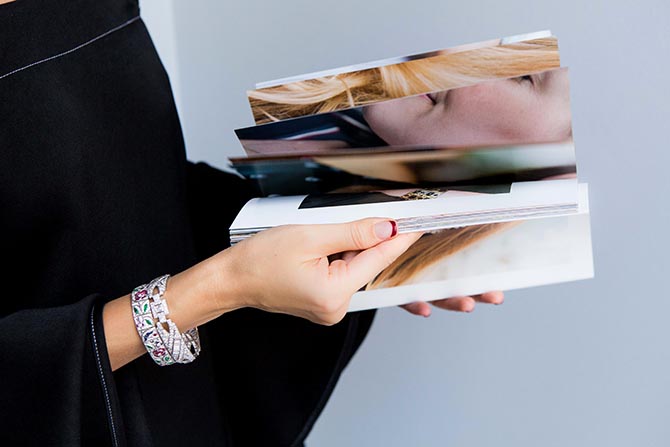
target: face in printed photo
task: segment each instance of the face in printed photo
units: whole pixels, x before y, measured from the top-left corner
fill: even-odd
[[[559,68],[560,64],[557,39],[543,32],[488,41],[405,57],[320,72],[266,83],[262,87],[247,93],[256,124],[261,124],[344,110],[399,98],[457,88],[497,79],[502,79]]]
[[[435,144],[458,146],[531,142],[562,141],[571,137],[571,123],[568,76],[568,69],[559,69],[520,77],[481,83],[467,87],[383,102],[362,108],[365,119],[374,132],[390,145]]]

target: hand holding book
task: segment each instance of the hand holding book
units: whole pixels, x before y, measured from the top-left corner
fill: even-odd
[[[415,300],[426,299],[448,309],[469,310],[476,300],[495,303],[502,301],[500,293],[482,293],[488,290],[511,289],[593,277],[586,184],[578,184],[570,111],[568,70],[560,67],[557,40],[546,31],[406,57],[343,68],[263,84],[248,95],[257,126],[235,130],[249,157],[231,158],[232,168],[257,183],[262,196],[247,202],[229,229],[233,245],[269,228],[293,224],[338,224],[380,215],[393,217],[400,233],[423,232],[416,242],[364,286],[351,300],[349,311],[403,304],[412,313],[428,315],[431,307]],[[442,296],[476,296],[441,301]]]
[[[341,224],[301,225],[282,226],[262,232],[217,255],[222,256],[228,293],[242,298],[241,307],[253,307],[267,311],[288,314],[304,318],[319,324],[331,325],[340,321],[348,310],[352,295],[370,282],[383,270],[391,264],[420,237],[420,233],[397,234],[395,223],[384,218],[372,218]],[[500,292],[473,297],[461,297],[437,302],[436,306],[451,310],[471,311],[475,301],[493,303],[503,301]],[[428,316],[430,312],[427,303],[414,303],[403,307],[412,314]]]

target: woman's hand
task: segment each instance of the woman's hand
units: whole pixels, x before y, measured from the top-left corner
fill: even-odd
[[[331,325],[341,320],[346,313],[352,295],[392,262],[419,238],[420,234],[396,235],[395,223],[386,219],[366,219],[345,224],[325,225],[284,226],[264,231],[171,277],[163,297],[169,305],[171,320],[183,331],[204,324],[227,312],[244,307],[253,307],[272,312],[285,313],[305,318],[320,324]],[[106,303],[103,312],[103,322],[108,353],[113,371],[147,352],[136,331],[130,304],[130,295],[125,295]],[[359,251],[347,259],[328,260],[330,255],[347,251]]]
[[[386,219],[365,219],[349,223],[322,225],[289,225],[266,230],[218,254],[222,274],[217,289],[221,291],[219,298],[220,310],[243,307],[253,307],[272,312],[284,313],[302,317],[319,324],[331,325],[340,321],[347,312],[351,296],[389,265],[420,237],[418,233],[397,235],[395,223]],[[356,253],[345,258],[333,259],[328,257],[343,252]]]
[[[504,295],[502,291],[495,291],[473,296],[454,297],[445,299],[436,300],[429,303],[436,307],[447,310],[463,312],[471,312],[474,310],[476,303],[483,303],[499,305],[503,303],[504,299]],[[431,315],[431,307],[428,303],[421,301],[415,302],[400,306],[412,314],[427,317]]]
[[[253,307],[272,312],[291,314],[320,324],[331,325],[340,321],[347,312],[352,295],[369,282],[421,237],[420,233],[396,235],[395,222],[384,219],[365,219],[349,223],[324,225],[292,225],[266,230],[171,277],[164,297],[170,309],[170,319],[183,331],[203,324],[227,312],[244,307]],[[134,326],[129,294],[106,303],[103,313],[103,322],[111,366],[115,370],[146,352]],[[492,293],[472,298],[464,297],[432,302],[436,306],[454,310],[470,310],[476,301],[495,303],[502,303],[502,293]],[[431,313],[428,303],[412,303],[403,307],[412,313],[426,316]]]
[[[462,312],[471,312],[474,310],[476,303],[482,303],[499,305],[503,303],[504,299],[504,295],[502,291],[494,291],[472,296],[459,296],[431,301],[430,303],[422,301],[418,301],[399,306],[414,315],[428,317],[432,314],[431,304],[436,307],[447,310]],[[347,261],[356,256],[360,252],[356,251],[346,251],[337,256],[338,258]],[[421,236],[421,233],[416,233],[415,240]]]

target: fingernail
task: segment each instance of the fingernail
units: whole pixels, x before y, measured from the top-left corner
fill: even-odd
[[[379,222],[375,224],[374,229],[375,233],[378,238],[383,240],[391,238],[397,234],[397,226],[395,221],[382,221],[384,222]]]

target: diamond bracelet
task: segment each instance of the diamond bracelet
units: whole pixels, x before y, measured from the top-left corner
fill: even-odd
[[[169,275],[164,275],[146,284],[136,287],[131,294],[131,305],[135,324],[141,340],[154,362],[160,366],[167,366],[177,363],[190,363],[200,354],[200,343],[197,327],[181,333],[174,322],[167,317],[169,310],[166,302],[163,298],[167,285]]]

